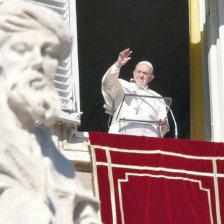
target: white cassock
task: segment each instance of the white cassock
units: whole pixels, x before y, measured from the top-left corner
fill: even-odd
[[[134,83],[128,82],[122,79],[118,79],[119,74],[120,70],[116,65],[112,65],[107,71],[103,77],[102,82],[102,93],[105,101],[104,108],[106,109],[106,113],[113,115],[113,118],[109,129],[109,133],[122,134],[142,136],[155,137],[161,137],[165,134],[165,130],[161,131],[160,127],[157,122],[161,119],[167,119],[167,108],[165,103],[163,99],[161,99],[161,95],[150,89],[147,91],[140,87]]]

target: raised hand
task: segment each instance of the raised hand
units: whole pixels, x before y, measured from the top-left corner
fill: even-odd
[[[119,53],[118,60],[117,58],[116,65],[120,68],[128,62],[131,58],[130,56],[132,52],[129,47],[128,49],[126,49]]]

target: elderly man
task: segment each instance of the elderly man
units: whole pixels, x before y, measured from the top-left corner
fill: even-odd
[[[162,137],[166,133],[167,127],[167,107],[164,101],[158,93],[148,88],[148,84],[154,79],[153,71],[153,67],[151,63],[147,61],[142,61],[137,64],[133,73],[134,82],[128,82],[122,79],[119,79],[120,70],[131,58],[130,56],[132,52],[129,48],[121,52],[120,53],[116,62],[108,70],[103,77],[102,82],[102,91],[105,101],[104,109],[105,107],[107,113],[114,115],[109,129],[109,133],[115,133],[133,135],[155,137]]]
[[[98,202],[85,191],[76,176],[73,164],[60,154],[51,138],[50,132],[43,127],[38,127],[33,124],[36,120],[47,126],[52,125],[60,108],[60,100],[53,83],[54,75],[59,62],[67,57],[70,51],[72,39],[66,24],[57,13],[45,8],[21,1],[8,1],[0,7],[0,115],[1,119],[0,138],[0,223],[49,224],[99,223],[97,216]]]

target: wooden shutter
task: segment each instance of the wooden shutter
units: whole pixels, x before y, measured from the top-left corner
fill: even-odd
[[[80,107],[79,84],[79,76],[78,63],[77,40],[76,7],[75,0],[72,1],[68,0],[32,0],[32,3],[45,6],[59,13],[64,19],[71,31],[73,35],[73,43],[71,55],[58,66],[56,73],[55,80],[54,80],[56,88],[60,96],[62,104],[61,107],[61,111],[58,117],[58,121],[61,121],[71,123],[78,125],[80,124]]]

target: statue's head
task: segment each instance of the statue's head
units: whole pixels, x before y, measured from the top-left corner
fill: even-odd
[[[22,1],[18,0],[9,0],[0,7],[0,74],[1,80],[5,82],[6,89],[8,96],[8,103],[12,110],[15,110],[22,122],[26,122],[31,119],[39,121],[47,125],[51,125],[60,107],[60,100],[53,83],[54,76],[59,62],[66,58],[70,51],[72,39],[67,27],[65,23],[57,13],[46,8]]]

